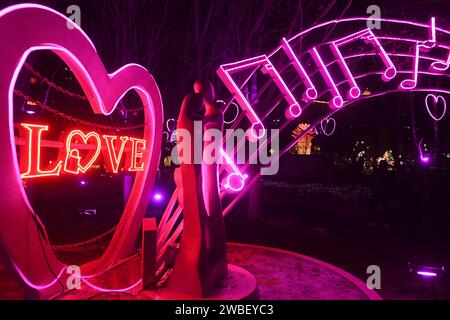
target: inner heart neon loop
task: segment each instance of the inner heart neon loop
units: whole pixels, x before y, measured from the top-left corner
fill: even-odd
[[[135,90],[139,95],[144,107],[145,121],[143,138],[147,143],[147,147],[143,152],[142,161],[145,165],[142,171],[136,173],[135,181],[127,204],[110,243],[101,257],[80,267],[84,276],[94,275],[102,272],[118,262],[130,253],[139,230],[144,213],[150,199],[146,195],[150,194],[155,179],[161,146],[163,119],[163,107],[158,87],[154,79],[144,67],[134,64],[128,64],[113,73],[108,74],[89,37],[77,26],[70,30],[67,26],[68,19],[60,13],[43,6],[31,4],[22,4],[9,7],[0,12],[0,42],[4,46],[0,52],[0,142],[2,149],[0,156],[0,175],[2,179],[0,186],[0,193],[2,197],[0,204],[0,228],[1,242],[21,277],[30,286],[40,291],[41,297],[49,297],[57,293],[61,288],[54,274],[64,279],[66,268],[53,253],[44,227],[30,205],[21,180],[16,151],[13,122],[13,98],[14,88],[20,71],[30,53],[39,50],[51,50],[61,58],[73,72],[91,104],[93,111],[98,114],[109,115],[115,110],[117,104],[128,91]]]

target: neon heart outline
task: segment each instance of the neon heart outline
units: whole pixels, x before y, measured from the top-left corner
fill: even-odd
[[[13,98],[14,88],[20,71],[29,54],[34,51],[43,50],[50,50],[59,56],[73,72],[90,102],[94,113],[108,115],[112,113],[123,96],[132,89],[138,93],[144,106],[145,122],[143,138],[148,141],[148,147],[144,152],[143,160],[146,165],[142,172],[137,172],[129,200],[108,246],[101,257],[81,266],[84,279],[103,272],[129,255],[140,228],[140,224],[150,199],[145,195],[150,194],[155,178],[160,155],[163,120],[163,110],[160,92],[154,79],[144,67],[136,64],[127,64],[113,73],[108,74],[92,42],[84,32],[63,15],[45,6],[33,4],[19,4],[0,10],[0,43],[9,45],[0,52],[0,105],[9,106],[0,110],[0,144],[4,149],[0,154],[0,175],[2,179],[0,190],[2,197],[0,204],[0,240],[17,272],[26,284],[38,291],[41,298],[48,298],[60,291],[59,278],[67,277],[64,272],[66,266],[57,259],[52,250],[44,227],[30,205],[21,180],[15,147],[13,123]],[[71,30],[67,28],[68,21],[75,27]],[[32,222],[36,222],[36,228],[27,226]]]
[[[435,96],[437,95],[432,94],[428,94],[425,98],[425,104],[429,115],[436,121],[440,121],[445,115],[447,110],[447,106],[445,98],[441,95]],[[432,97],[435,104],[437,107],[439,99],[442,99],[443,103],[443,111],[441,116],[436,118],[429,108],[428,99],[430,96]]]
[[[326,118],[322,120],[320,124],[321,124],[321,128],[323,133],[327,136],[331,136],[334,132],[336,127],[336,120],[334,118],[330,117],[331,118]],[[330,123],[332,120],[333,125],[333,129],[332,129],[331,133],[329,133],[325,130],[328,128],[329,121]],[[325,128],[323,124],[326,120],[325,126]]]

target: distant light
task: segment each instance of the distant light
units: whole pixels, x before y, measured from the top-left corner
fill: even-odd
[[[160,202],[163,198],[162,194],[160,193],[156,193],[153,195],[153,199],[158,202]]]
[[[26,113],[30,115],[34,115],[36,112],[33,110],[27,110]]]
[[[434,272],[424,271],[417,271],[416,273],[421,276],[426,277],[436,277],[437,275],[438,274]]]
[[[430,161],[430,157],[426,156],[421,156],[421,158],[420,158],[423,163],[428,163]]]
[[[367,88],[363,91],[362,95],[365,96],[371,95],[372,92]]]
[[[81,182],[80,180],[80,184],[84,186],[85,185],[87,185],[87,181],[82,180]]]
[[[93,216],[97,215],[96,214],[96,209],[83,209],[81,210],[80,211],[80,215]]]

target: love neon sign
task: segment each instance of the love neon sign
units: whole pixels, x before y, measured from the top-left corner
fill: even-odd
[[[118,173],[120,168],[123,171],[133,172],[144,171],[144,166],[143,157],[146,146],[146,140],[126,136],[102,135],[92,131],[87,133],[77,129],[71,131],[61,138],[62,146],[59,153],[57,161],[50,164],[45,168],[42,167],[42,150],[44,146],[42,137],[49,129],[48,125],[43,125],[22,123],[20,126],[20,135],[26,142],[20,147],[20,157],[21,179],[36,178],[50,176],[58,176],[62,173],[78,175],[76,174],[86,173],[98,159],[101,152],[106,165],[109,172]],[[60,146],[60,144],[46,141],[47,146]]]
[[[106,69],[91,40],[76,24],[72,30],[67,29],[67,23],[72,23],[65,16],[49,8],[34,4],[20,4],[0,10],[0,43],[7,44],[0,52],[0,145],[3,149],[0,153],[0,193],[2,197],[0,204],[0,241],[17,273],[27,286],[37,291],[40,298],[52,297],[64,290],[60,284],[65,282],[67,266],[55,255],[43,224],[33,209],[25,191],[21,175],[26,172],[18,166],[17,159],[22,160],[28,146],[27,137],[32,136],[36,142],[30,155],[44,162],[46,148],[56,148],[60,151],[48,168],[38,167],[41,171],[64,170],[68,150],[69,159],[76,164],[79,155],[82,168],[74,169],[72,163],[67,164],[67,168],[82,172],[88,164],[89,150],[97,150],[96,139],[93,135],[87,136],[89,129],[84,132],[87,143],[78,135],[71,136],[80,143],[70,143],[70,150],[65,143],[68,136],[63,136],[63,141],[47,141],[42,138],[49,136],[48,128],[18,126],[28,135],[18,137],[14,135],[13,111],[15,86],[20,72],[30,53],[42,50],[50,50],[63,60],[72,71],[89,102],[93,112],[100,116],[107,116],[114,112],[119,102],[126,93],[132,90],[138,94],[143,107],[144,123],[141,142],[129,136],[121,156],[121,136],[114,139],[100,135],[101,151],[108,152],[109,142],[111,159],[103,156],[106,165],[112,160],[114,165],[118,163],[117,170],[128,170],[126,158],[133,160],[133,147],[136,172],[132,188],[121,217],[103,254],[99,257],[80,266],[83,279],[92,279],[118,263],[131,254],[150,200],[148,196],[151,192],[156,176],[160,156],[163,116],[163,107],[160,93],[155,79],[143,66],[128,63],[110,74]],[[62,160],[61,170],[57,165]],[[71,152],[75,148],[80,150]]]

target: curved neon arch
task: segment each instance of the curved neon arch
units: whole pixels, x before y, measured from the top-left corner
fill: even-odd
[[[313,77],[317,77],[320,71],[316,69],[308,72],[300,61],[315,48],[313,43],[302,52],[294,52],[297,46],[292,44],[301,39],[305,39],[309,33],[334,25],[344,23],[364,23],[364,28],[368,17],[357,17],[336,20],[325,22],[307,29],[288,39],[281,39],[280,45],[268,54],[246,59],[220,66],[217,72],[233,96],[228,101],[226,108],[235,101],[243,111],[237,120],[233,123],[232,128],[237,128],[241,120],[246,117],[251,123],[251,129],[257,139],[255,127],[265,128],[264,121],[275,109],[280,108],[283,99],[286,103],[288,112],[292,105],[291,96],[280,90],[279,98],[261,110],[261,115],[255,112],[251,105],[252,101],[243,101],[243,96],[239,89],[244,87],[257,72],[260,67],[268,64],[274,67],[277,54],[284,54],[290,61],[290,65],[298,72],[298,80],[291,82],[281,79],[285,85],[279,85],[280,79],[276,77],[262,85],[255,99],[267,88],[267,83],[271,82],[277,84],[278,89],[287,87],[292,93],[301,85],[304,90],[303,95],[297,95],[298,103],[303,111],[314,106],[314,100],[327,95],[330,91],[343,92],[349,82],[353,84],[347,98],[340,100],[340,95],[336,94],[334,100],[330,99],[330,108],[317,117],[310,127],[312,129],[321,124],[324,119],[328,119],[336,112],[355,102],[402,91],[398,86],[387,88],[381,92],[374,92],[367,96],[362,95],[361,89],[355,86],[355,82],[349,81],[350,77],[338,81],[324,89],[320,89],[315,86]],[[436,26],[434,17],[430,23],[420,23],[397,19],[381,19],[376,20],[397,25],[404,25],[421,29],[427,29],[429,35],[434,35],[429,39],[407,39],[392,35],[375,35],[377,40],[371,43],[377,52],[373,52],[344,55],[336,52],[332,61],[323,61],[322,67],[329,69],[336,65],[340,65],[341,69],[348,76],[351,71],[345,67],[355,59],[365,56],[370,57],[382,56],[386,69],[352,75],[353,79],[366,83],[374,77],[379,77],[386,82],[394,82],[407,79],[402,77],[416,73],[417,76],[434,76],[444,79],[450,78],[450,45],[438,42],[443,35],[450,36],[450,31]],[[427,71],[419,66],[416,70],[411,66],[411,70],[397,69],[395,61],[390,62],[387,58],[406,59],[412,60],[416,57],[415,53],[401,52],[393,52],[382,47],[384,42],[390,41],[411,44],[426,42],[430,47],[448,51],[448,57],[444,59],[427,55],[420,55],[421,61],[426,61],[431,65]],[[182,231],[183,224],[164,223],[160,225],[166,235],[159,238],[161,245],[160,257],[163,253],[167,244],[176,242]],[[224,215],[228,214],[237,202],[248,192],[259,177],[259,173],[247,178],[245,183],[224,210]],[[408,89],[409,92],[419,92],[450,95],[450,90],[446,88],[422,87],[418,85]],[[232,75],[245,67],[248,67],[249,76],[239,86],[231,81],[227,74],[229,70]],[[297,118],[287,116],[284,123],[279,127],[280,131],[286,128],[293,118],[299,119],[302,115],[298,113]],[[280,151],[280,156],[288,151],[306,132]],[[336,39],[320,43],[320,47],[330,46],[340,39]],[[250,165],[246,164],[238,169],[244,174]],[[285,65],[277,70],[282,79],[282,73],[287,66]],[[171,219],[174,220],[178,213],[175,209]],[[175,230],[172,236],[167,236],[169,230]],[[317,55],[321,58],[321,52],[316,48]],[[250,162],[256,152],[247,160]],[[437,119],[442,118],[438,115]]]

